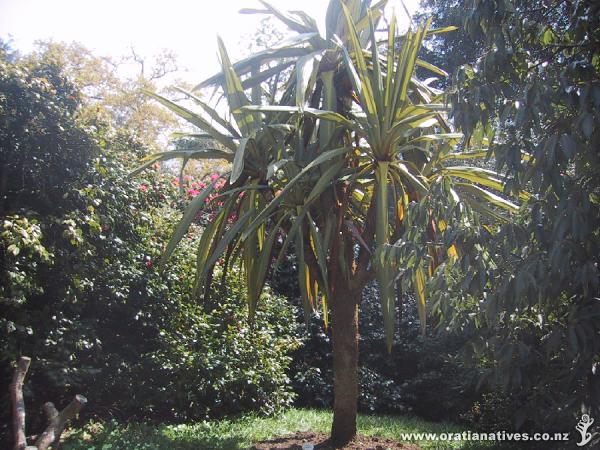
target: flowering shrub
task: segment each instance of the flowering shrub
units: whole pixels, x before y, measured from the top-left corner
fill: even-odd
[[[180,177],[174,177],[171,182],[173,186],[178,188],[183,195],[182,203],[186,204],[194,198],[202,193],[202,191],[212,186],[212,192],[205,200],[205,205],[203,209],[199,211],[196,217],[196,224],[205,225],[214,219],[217,211],[222,205],[221,196],[227,180],[216,173],[212,173],[200,178],[190,175],[184,175],[180,181]],[[229,218],[230,222],[235,221],[235,215]]]

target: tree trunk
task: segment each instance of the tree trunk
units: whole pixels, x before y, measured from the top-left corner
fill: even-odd
[[[337,446],[343,446],[352,440],[356,434],[357,405],[358,395],[358,306],[362,292],[352,292],[348,282],[339,273],[332,281],[332,317],[333,354],[334,388],[334,411],[331,438],[332,443]]]
[[[25,417],[26,414],[23,393],[23,384],[31,362],[31,358],[22,356],[18,360],[16,369],[15,369],[12,382],[9,389],[12,402],[13,412],[13,431],[15,443],[13,448],[16,450],[24,450],[27,446],[25,428],[26,424]]]

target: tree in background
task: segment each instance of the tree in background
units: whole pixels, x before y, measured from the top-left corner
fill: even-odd
[[[424,20],[431,17],[433,27],[440,28],[451,26],[456,28],[453,32],[439,35],[427,42],[422,51],[423,57],[433,64],[443,68],[449,73],[449,77],[441,81],[446,86],[451,83],[452,79],[462,65],[477,60],[485,50],[483,44],[467,33],[462,26],[464,16],[469,7],[466,1],[462,0],[445,1],[441,0],[421,0],[419,9],[415,15],[415,20]]]
[[[66,78],[82,92],[81,102],[84,110],[79,112],[81,116],[88,114],[92,120],[96,117],[103,116],[104,121],[111,122],[116,128],[127,129],[142,143],[157,150],[166,144],[169,135],[179,123],[172,116],[150,101],[143,93],[142,89],[151,89],[158,90],[162,84],[178,70],[176,55],[166,50],[151,58],[140,55],[132,46],[131,54],[120,58],[102,57],[95,55],[81,44],[74,42],[70,44],[50,41],[37,41],[35,51],[23,58],[33,64],[43,63],[59,67]]]
[[[425,2],[444,26],[451,20],[462,28],[456,37],[439,36],[439,48],[445,48],[449,59],[460,60],[460,65],[451,95],[454,121],[469,136],[489,139],[491,161],[506,175],[507,189],[514,192],[525,188],[533,194],[517,220],[504,226],[481,250],[478,264],[467,270],[470,283],[439,281],[439,307],[448,320],[471,337],[471,347],[484,370],[484,379],[521,398],[511,410],[518,426],[531,419],[540,424],[568,427],[582,411],[597,415],[600,402],[600,338],[600,289],[598,265],[600,250],[600,163],[598,151],[600,140],[600,6],[594,1],[544,1],[470,0],[449,3]],[[475,53],[470,42],[477,42],[479,48]],[[463,17],[457,17],[455,11],[464,11]]]
[[[417,57],[424,39],[453,29],[431,30],[428,22],[399,36],[393,17],[383,43],[376,34],[385,1],[370,7],[370,1],[330,2],[327,12],[325,35],[320,35],[314,19],[301,12],[284,13],[262,1],[264,9],[244,12],[274,15],[297,34],[276,46],[232,64],[221,40],[218,44],[223,72],[198,85],[198,89],[220,83],[228,100],[232,123],[190,92],[189,96],[202,110],[201,115],[156,94],[150,94],[180,116],[201,129],[220,145],[213,148],[161,154],[157,158],[222,159],[233,163],[223,192],[215,201],[221,202],[219,213],[203,232],[198,248],[196,291],[208,298],[215,264],[224,254],[224,270],[230,270],[238,264],[244,267],[250,319],[255,315],[260,292],[270,269],[275,268],[292,241],[296,250],[299,285],[307,319],[314,310],[333,328],[334,412],[331,437],[335,444],[346,444],[356,433],[358,338],[358,314],[364,286],[373,279],[378,279],[388,349],[393,345],[397,278],[413,289],[418,300],[421,326],[426,328],[426,279],[468,254],[479,231],[477,213],[494,222],[519,209],[501,194],[504,187],[497,173],[465,164],[465,160],[483,158],[487,151],[477,148],[455,152],[464,136],[454,132],[447,121],[442,92],[414,76],[417,66],[441,76],[445,72]],[[210,194],[211,185],[192,202],[162,256],[167,259]],[[289,78],[280,81],[281,98],[261,94],[261,84],[291,67]],[[150,156],[138,170],[153,164]]]

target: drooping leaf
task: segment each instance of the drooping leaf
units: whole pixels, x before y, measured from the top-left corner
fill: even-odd
[[[233,161],[232,169],[230,177],[230,183],[233,184],[238,180],[242,173],[244,169],[244,161],[246,154],[246,149],[251,146],[255,146],[255,141],[251,138],[244,138],[240,140],[240,144],[238,149],[235,154]]]
[[[179,150],[154,153],[146,157],[141,160],[142,164],[135,168],[130,174],[130,176],[134,176],[140,173],[157,162],[179,158],[190,159],[223,159],[230,162],[233,160],[234,154],[220,150],[213,149],[198,150],[194,149],[192,150]]]
[[[223,88],[227,97],[230,108],[234,115],[237,124],[241,131],[243,136],[247,137],[251,137],[253,133],[260,125],[260,117],[256,114],[250,113],[245,111],[241,111],[241,108],[250,104],[242,86],[241,81],[230,61],[224,44],[220,37],[218,37],[218,42],[221,66],[225,77]]]
[[[421,329],[422,334],[424,335],[426,330],[426,321],[427,317],[426,308],[425,283],[425,278],[422,267],[417,267],[414,272],[414,277],[415,293],[417,297],[418,303],[418,312]]]
[[[309,116],[338,123],[348,128],[354,128],[353,122],[338,113],[331,111],[320,110],[312,108],[301,108],[293,106],[273,105],[249,105],[240,109],[247,111],[253,111],[281,113],[300,114],[305,114]]]
[[[307,95],[307,89],[315,84],[318,65],[322,55],[322,51],[318,51],[305,56],[300,57],[297,61],[296,66],[296,105],[300,110],[301,113],[305,106]]]
[[[180,117],[205,131],[214,139],[226,147],[233,151],[237,148],[232,136],[227,136],[215,129],[212,125],[199,115],[194,113],[186,108],[179,105],[171,101],[166,98],[148,90],[141,90],[147,95],[152,97],[168,108]]]
[[[214,190],[214,183],[208,186],[190,202],[169,241],[161,257],[161,264],[164,264],[169,258],[182,238],[187,232],[191,224],[196,217],[198,213],[205,205],[207,198],[211,195]]]

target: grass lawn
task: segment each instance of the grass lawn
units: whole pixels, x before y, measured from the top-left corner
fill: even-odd
[[[179,450],[197,450],[201,449],[220,450],[239,450],[246,449],[256,442],[299,431],[328,432],[333,414],[328,410],[291,409],[274,417],[264,418],[251,416],[235,420],[207,421],[194,424],[154,426],[134,423],[127,425],[120,425],[116,423],[89,423],[83,429],[71,430],[63,450],[148,450],[152,449]],[[448,423],[433,423],[412,417],[400,416],[378,416],[360,415],[358,422],[359,433],[365,435],[374,435],[401,441],[401,433],[420,432],[443,433],[460,433],[466,430],[459,425]],[[474,442],[441,442],[423,441],[417,443],[424,449],[488,449],[494,447]]]

